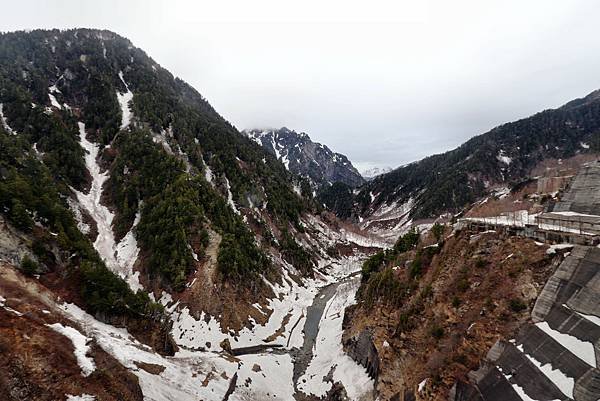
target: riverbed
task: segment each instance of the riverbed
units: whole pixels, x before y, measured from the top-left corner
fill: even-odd
[[[304,343],[294,360],[294,371],[293,375],[295,390],[318,397],[324,396],[331,388],[334,381],[343,384],[349,398],[353,400],[372,400],[374,383],[368,376],[365,368],[359,365],[344,352],[342,345],[342,325],[345,308],[355,303],[355,296],[360,284],[360,274],[353,274],[338,282],[324,287],[320,290],[308,311],[304,332]]]

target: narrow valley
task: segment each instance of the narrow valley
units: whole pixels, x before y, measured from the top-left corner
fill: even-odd
[[[0,32],[0,401],[38,401],[598,401],[600,393],[600,91],[486,131],[456,147],[392,169],[375,167],[364,177],[350,158],[315,140],[323,133],[285,128],[236,128],[195,88],[174,75],[127,38],[109,30],[78,28]],[[404,135],[400,145],[389,140],[387,132],[368,131],[369,145],[359,145],[381,158],[424,143]],[[378,112],[354,110],[354,95],[343,98],[343,116],[380,119]],[[307,112],[295,103],[277,99],[291,114]],[[356,140],[354,133],[340,130],[340,148]],[[425,126],[441,116],[428,109],[418,120]],[[315,126],[326,132],[327,123],[314,116]],[[338,108],[337,99],[320,99]]]

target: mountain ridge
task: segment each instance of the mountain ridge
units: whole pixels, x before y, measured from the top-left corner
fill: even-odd
[[[327,146],[317,142],[313,142],[308,134],[291,130],[286,127],[276,129],[246,129],[241,132],[276,156],[285,165],[288,170],[309,180],[314,190],[318,190],[325,186],[340,182],[352,187],[356,187],[364,183],[364,179],[345,155],[333,151]]]
[[[337,200],[337,204],[325,204],[341,216],[352,216],[356,220],[367,219],[383,210],[406,207],[408,212],[406,220],[436,218],[445,213],[458,213],[470,204],[484,196],[496,186],[511,186],[527,178],[532,168],[543,160],[551,158],[564,159],[582,153],[596,152],[600,149],[598,137],[600,130],[600,91],[595,91],[582,98],[573,100],[558,108],[545,110],[525,118],[497,126],[486,132],[473,137],[456,148],[397,168],[373,179],[358,189],[358,193],[346,192],[347,199],[343,202]]]
[[[241,300],[266,299],[272,292],[262,279],[281,280],[282,269],[292,269],[298,276],[309,277],[314,275],[320,259],[330,258],[322,241],[305,230],[320,221],[320,208],[313,199],[311,191],[297,191],[297,177],[288,171],[273,155],[239,132],[215,110],[199,92],[161,67],[142,50],[133,46],[129,40],[109,31],[77,29],[73,30],[40,30],[0,34],[0,97],[3,139],[11,150],[2,161],[2,173],[10,172],[12,179],[0,188],[1,201],[9,221],[28,232],[33,229],[35,217],[47,213],[33,197],[16,197],[11,189],[25,180],[35,191],[38,185],[23,166],[22,158],[49,173],[45,185],[57,192],[51,203],[63,213],[62,230],[73,230],[72,240],[85,250],[87,259],[97,270],[86,271],[90,280],[99,274],[126,280],[134,291],[141,286],[155,293],[184,291],[202,266],[211,267],[211,280],[230,290],[251,295]],[[229,316],[232,327],[241,327],[248,316],[242,316],[231,306],[225,314],[214,298],[203,305],[207,312]],[[108,313],[113,305],[87,297],[89,301]],[[40,271],[53,268],[31,253]],[[44,222],[35,221],[49,231],[58,232],[60,227],[46,227]],[[59,269],[78,269],[78,265],[66,264]],[[205,253],[216,249],[216,254],[207,259]]]

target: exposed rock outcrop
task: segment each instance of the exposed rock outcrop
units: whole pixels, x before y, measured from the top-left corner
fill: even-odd
[[[332,184],[336,182],[341,182],[351,187],[356,187],[364,183],[364,179],[345,155],[333,152],[327,146],[312,141],[306,133],[298,133],[285,127],[278,129],[259,130],[255,129],[242,132],[255,141],[277,157],[291,172],[308,178],[315,188],[319,188],[325,184]]]
[[[365,281],[359,293],[359,303],[347,311],[345,338],[347,351],[358,361],[368,360],[370,347],[374,345],[379,361],[376,390],[380,400],[447,400],[449,392],[457,380],[464,382],[453,391],[464,397],[477,391],[468,389],[468,372],[477,368],[492,345],[500,338],[510,338],[529,317],[528,309],[533,306],[532,292],[538,292],[553,272],[552,257],[546,253],[546,248],[529,239],[512,237],[494,232],[477,233],[462,229],[447,237],[443,245],[431,245],[431,239],[424,238],[418,249],[403,253]],[[414,259],[420,259],[420,276],[411,278],[411,270],[415,276]]]
[[[348,355],[367,369],[369,376],[377,382],[379,370],[379,355],[373,341],[371,333],[366,330],[362,330],[358,336],[349,338],[345,341],[345,345]]]

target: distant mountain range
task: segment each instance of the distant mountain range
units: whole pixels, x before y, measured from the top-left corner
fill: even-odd
[[[325,145],[315,142],[305,133],[300,133],[283,127],[279,129],[256,129],[244,130],[243,133],[274,155],[281,161],[290,172],[297,174],[308,179],[314,189],[321,189],[325,184],[329,185],[340,182],[354,188],[363,184],[365,180],[345,155],[334,152]]]
[[[391,167],[371,167],[361,171],[361,175],[368,181],[373,179],[378,176],[389,172],[393,170],[393,168]]]
[[[599,149],[600,117],[600,91],[596,91],[583,98],[574,100],[557,109],[546,110],[530,117],[496,127],[488,132],[474,137],[456,149],[396,168],[375,167],[364,170],[362,176],[346,156],[331,151],[327,146],[313,142],[307,134],[296,132],[287,128],[242,131],[245,135],[257,142],[280,160],[289,171],[307,178],[318,194],[318,201],[341,217],[368,222],[383,214],[387,220],[409,221],[436,217],[447,212],[455,213],[488,193],[492,188],[500,185],[509,187],[527,178],[532,168],[545,159],[562,159]]]

